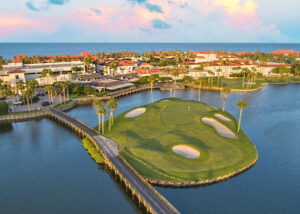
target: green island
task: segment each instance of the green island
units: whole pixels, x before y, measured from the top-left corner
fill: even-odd
[[[174,98],[169,98],[122,113],[114,118],[114,124],[111,130],[106,132],[105,136],[112,139],[118,144],[121,155],[143,176],[151,181],[186,182],[197,181],[195,182],[218,180],[225,180],[226,176],[238,174],[255,164],[258,156],[256,148],[242,130],[237,132],[238,123],[234,117],[228,113],[205,104],[190,100]],[[216,124],[207,124],[212,121]]]

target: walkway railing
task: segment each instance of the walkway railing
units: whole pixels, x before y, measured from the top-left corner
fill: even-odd
[[[113,170],[115,174],[117,174],[124,183],[127,188],[131,189],[133,195],[136,195],[140,203],[144,205],[148,212],[153,213],[163,213],[170,214],[179,213],[177,209],[174,207],[139,174],[123,157],[117,154],[112,156],[109,150],[109,145],[106,144],[107,138],[99,137],[99,133],[89,126],[76,118],[64,113],[54,109],[44,108],[45,112],[51,117],[57,120],[78,132],[86,137],[90,138],[93,143],[100,148],[102,154],[105,160],[106,165]]]

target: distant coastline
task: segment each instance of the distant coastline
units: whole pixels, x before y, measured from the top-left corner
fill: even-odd
[[[20,54],[37,55],[41,56],[50,55],[67,54],[69,55],[74,54],[78,54],[85,51],[89,51],[94,53],[101,52],[117,52],[126,51],[143,53],[141,52],[159,51],[178,50],[185,51],[189,50],[193,51],[210,50],[215,51],[219,50],[231,52],[254,52],[258,50],[262,52],[270,52],[276,50],[287,50],[292,49],[300,52],[300,43],[0,43],[0,56],[6,59],[13,59],[13,56]]]

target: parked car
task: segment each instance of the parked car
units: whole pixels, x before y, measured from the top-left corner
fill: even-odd
[[[45,96],[45,93],[41,92],[39,92],[38,91],[37,96]]]
[[[21,105],[23,102],[19,100],[14,100],[13,103],[15,105]]]
[[[53,103],[50,103],[47,101],[43,102],[40,104],[43,106],[48,106],[52,104]]]
[[[0,100],[6,100],[6,98],[4,97],[0,97]]]

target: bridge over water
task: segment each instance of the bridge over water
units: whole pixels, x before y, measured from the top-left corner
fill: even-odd
[[[113,141],[100,135],[92,128],[87,125],[81,121],[71,116],[59,111],[52,108],[43,109],[48,117],[57,121],[71,129],[79,134],[83,137],[88,137],[94,145],[100,148],[101,153],[105,160],[105,164],[121,179],[127,188],[131,189],[132,195],[136,196],[139,202],[139,203],[143,204],[146,209],[148,213],[166,214],[170,214],[179,213],[177,209],[171,204],[156,190],[129,164],[127,162],[123,157],[119,155],[118,147]]]

